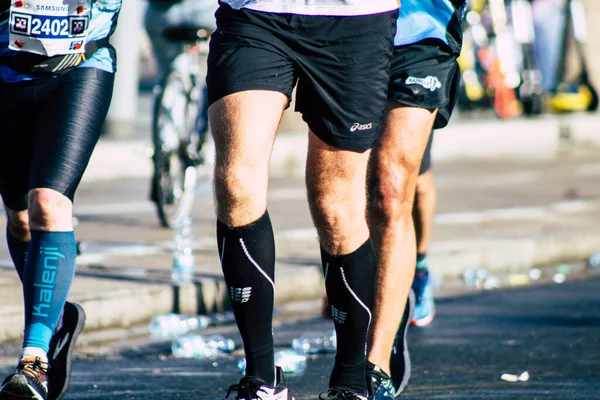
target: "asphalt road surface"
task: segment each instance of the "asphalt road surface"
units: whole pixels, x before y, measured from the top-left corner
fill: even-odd
[[[412,377],[402,399],[557,399],[600,399],[600,279],[593,277],[585,280],[469,294],[438,300],[438,315],[429,328],[410,328],[409,342],[413,363]],[[236,366],[239,355],[210,360],[177,360],[168,355],[168,343],[140,343],[134,347],[99,356],[80,355],[75,362],[71,388],[65,399],[146,399],[223,399],[228,386],[238,381],[241,375]],[[288,376],[289,392],[297,399],[316,399],[320,391],[325,389],[333,359],[331,354],[309,360],[305,374],[298,376]],[[280,347],[289,346],[293,338],[306,331],[325,331],[332,328],[331,322],[315,317],[308,319],[283,322],[275,327],[276,344]],[[518,375],[527,371],[531,378],[525,382],[507,382],[500,379],[503,372]],[[218,329],[240,343],[235,327],[229,326]],[[3,375],[10,372],[8,364],[0,368]]]

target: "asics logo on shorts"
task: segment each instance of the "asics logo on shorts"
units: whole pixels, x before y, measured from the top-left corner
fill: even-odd
[[[237,288],[231,287],[230,288],[229,290],[230,294],[230,298],[232,302],[243,303],[245,303],[249,301],[251,295],[252,287]]]
[[[433,92],[437,89],[442,87],[440,80],[436,77],[432,76],[428,76],[425,78],[417,78],[409,75],[405,82],[408,85],[413,84],[417,84],[422,86],[427,89]]]
[[[343,324],[345,321],[347,316],[347,312],[344,312],[340,310],[333,306],[331,306],[331,312],[333,320],[339,324]]]
[[[359,130],[359,131],[372,129],[373,125],[372,123],[365,124],[361,124],[357,122],[358,123],[355,123],[351,126],[350,131],[353,132]]]

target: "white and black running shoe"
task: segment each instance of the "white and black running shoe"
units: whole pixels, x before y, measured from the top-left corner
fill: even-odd
[[[319,395],[319,400],[368,400],[368,397],[364,395],[359,393],[353,389],[343,386],[335,386],[328,389],[324,392]]]
[[[26,399],[37,400],[48,400],[48,364],[42,361],[39,357],[30,356],[22,358],[14,373],[5,379],[0,390],[0,400],[22,400]]]
[[[49,363],[49,377],[48,400],[58,400],[62,398],[67,390],[70,381],[72,352],[78,337],[84,328],[86,316],[82,307],[74,303],[66,302],[64,308],[62,319],[60,324],[53,336],[50,344],[48,353]]]
[[[237,392],[235,400],[288,400],[288,389],[285,383],[282,369],[278,366],[276,369],[276,386],[274,387],[267,385],[265,381],[257,377],[248,376],[241,379],[239,383],[230,386],[226,395],[226,399],[233,392]]]

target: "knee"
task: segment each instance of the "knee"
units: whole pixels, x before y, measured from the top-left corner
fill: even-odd
[[[371,214],[384,223],[389,223],[397,220],[411,213],[415,195],[416,177],[416,167],[408,165],[396,166],[392,166],[388,165],[385,169],[380,169],[378,174],[370,179],[369,184],[369,207]]]
[[[217,201],[225,201],[232,202],[242,201],[259,196],[263,192],[266,194],[268,183],[268,164],[264,164],[243,160],[239,160],[235,162],[223,163],[217,163],[215,167],[215,173],[214,178]]]
[[[366,213],[364,200],[360,201],[354,202],[341,198],[335,192],[329,193],[320,192],[313,195],[309,191],[309,202],[314,223],[319,235],[322,245],[333,254],[345,251],[338,247],[353,241],[353,237],[359,234],[363,228],[366,229],[365,213]]]
[[[321,194],[313,197],[309,195],[313,217],[315,221],[316,227],[322,230],[337,230],[336,228],[341,225],[342,221],[347,220],[347,209],[342,205],[332,196],[324,194]]]
[[[216,165],[214,182],[217,216],[219,220],[231,226],[241,226],[252,222],[259,218],[265,212],[267,205],[268,173],[268,165],[263,167],[242,162],[237,164],[230,163],[226,165]]]
[[[21,211],[16,211],[8,209],[6,210],[7,218],[8,228],[13,237],[25,242],[30,240],[30,232],[29,227],[28,212],[27,210]]]
[[[52,230],[65,231],[72,230],[72,205],[71,200],[62,194],[52,189],[34,189],[29,192],[29,222],[31,230]]]

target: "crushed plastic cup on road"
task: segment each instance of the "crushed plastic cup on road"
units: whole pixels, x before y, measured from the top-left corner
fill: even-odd
[[[208,316],[192,315],[168,314],[162,314],[152,318],[149,327],[150,334],[153,339],[170,339],[182,336],[196,330],[202,329],[208,326],[209,322]]]
[[[484,287],[482,288],[488,290],[493,289],[499,288],[503,285],[502,284],[501,280],[496,277],[492,276],[488,276],[483,282],[482,286]]]
[[[526,371],[521,374],[517,376],[518,375],[510,374],[506,373],[501,375],[501,379],[508,382],[525,382],[529,380],[530,378],[528,371]]]
[[[179,338],[173,342],[171,347],[173,355],[177,358],[193,358],[198,359],[211,358],[232,352],[235,348],[235,343],[232,339],[228,339],[220,335],[215,335],[205,336],[196,335],[192,336],[186,336]]]
[[[541,279],[542,275],[542,271],[539,269],[537,268],[530,270],[529,275],[530,279],[534,280],[538,280]]]
[[[553,278],[552,278],[555,283],[560,284],[564,283],[566,280],[566,275],[563,273],[558,273],[554,274]]]
[[[474,288],[481,289],[486,279],[488,278],[489,274],[487,270],[481,267],[466,271],[463,275],[464,280],[465,284],[468,288]]]
[[[337,341],[335,330],[330,330],[326,332],[310,333],[306,333],[297,338],[293,339],[292,344],[292,348],[301,354],[305,354],[309,355],[312,354],[335,353]]]
[[[501,379],[508,382],[518,382],[518,376],[513,374],[508,374],[506,373],[501,375]]]
[[[305,355],[301,354],[294,350],[290,349],[278,351],[274,353],[275,364],[280,367],[285,374],[292,374],[297,375],[301,374],[305,371],[306,367],[306,361],[307,359]],[[238,362],[238,369],[243,372],[245,372],[246,366],[246,362],[245,358],[241,358]]]
[[[478,289],[484,289],[489,290],[498,288],[502,286],[502,281],[498,278],[489,274],[489,272],[484,268],[480,268],[475,269],[466,271],[463,275],[464,282],[467,288]]]

